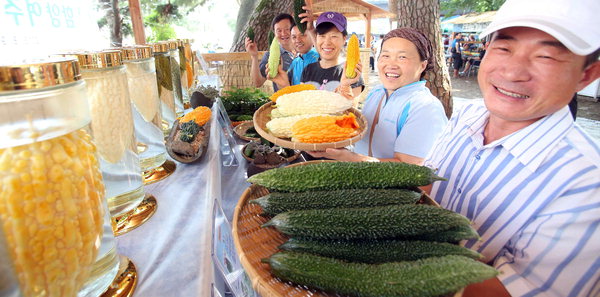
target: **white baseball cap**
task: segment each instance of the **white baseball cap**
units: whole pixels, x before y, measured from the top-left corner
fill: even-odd
[[[541,30],[554,37],[575,54],[585,56],[600,48],[600,0],[507,0],[498,11],[490,25],[480,34],[480,39],[501,29],[511,27],[529,27]]]

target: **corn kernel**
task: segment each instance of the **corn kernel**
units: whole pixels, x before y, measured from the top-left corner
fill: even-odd
[[[102,213],[103,185],[97,162],[93,155],[95,148],[89,135],[85,131],[81,130],[59,137],[14,148],[0,149],[0,219],[17,276],[24,296],[74,296],[87,278],[97,252],[97,244],[102,232]],[[85,233],[79,225],[86,225]]]

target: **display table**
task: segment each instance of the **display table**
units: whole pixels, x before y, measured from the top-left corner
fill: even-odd
[[[145,187],[146,192],[154,195],[158,203],[157,211],[149,220],[136,229],[117,238],[117,250],[119,254],[129,257],[135,263],[138,273],[138,283],[134,295],[147,297],[160,296],[211,296],[211,285],[215,279],[210,252],[212,239],[212,212],[214,200],[221,198],[221,166],[219,150],[220,138],[220,127],[214,116],[211,122],[209,146],[205,156],[195,164],[183,164],[176,161],[177,169],[172,175],[163,180]]]

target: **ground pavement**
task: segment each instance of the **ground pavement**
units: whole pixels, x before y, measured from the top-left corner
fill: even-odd
[[[580,125],[593,137],[600,142],[600,102],[593,98],[585,96],[578,95],[578,109],[576,122]],[[453,100],[454,106],[455,109],[464,103],[473,100],[482,98],[480,90],[478,85],[476,76],[453,78],[451,79]],[[376,72],[371,72],[369,76],[369,88],[379,84],[379,79]]]

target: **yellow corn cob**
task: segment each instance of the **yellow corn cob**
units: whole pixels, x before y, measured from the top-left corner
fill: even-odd
[[[75,296],[86,280],[96,257],[102,232],[104,210],[102,204],[104,197],[104,187],[95,154],[96,149],[91,141],[91,137],[82,129],[56,138],[10,148],[0,149],[0,218],[10,254],[19,280],[23,296]]]
[[[182,117],[181,118],[180,122],[182,123],[187,122],[193,120],[200,126],[202,126],[207,123],[210,119],[211,115],[211,109],[207,107],[203,106],[199,106],[193,110]]]
[[[358,130],[359,126],[353,113],[341,116],[319,116],[300,120],[293,125],[292,130],[292,140],[294,141],[306,143],[326,143],[335,142],[348,139],[358,134]]]
[[[355,78],[357,74],[356,71],[356,66],[360,59],[360,55],[359,44],[357,36],[354,33],[350,38],[348,42],[347,50],[346,69],[345,73],[347,78],[351,79]]]
[[[294,85],[286,87],[283,88],[276,92],[270,97],[271,101],[276,102],[277,98],[283,95],[302,91],[307,90],[316,90],[315,86],[311,84],[297,84],[299,85]]]

